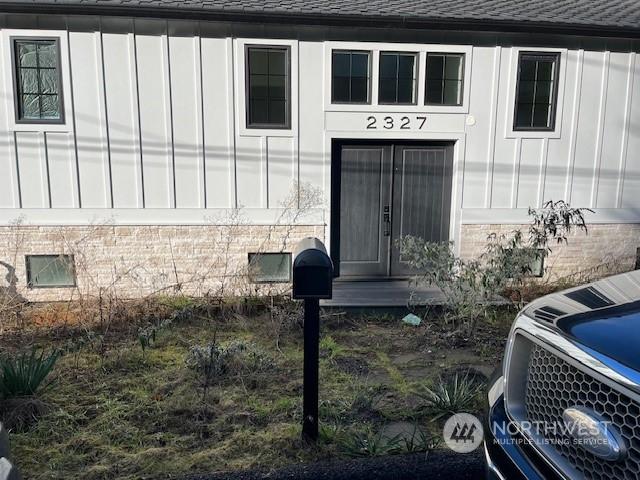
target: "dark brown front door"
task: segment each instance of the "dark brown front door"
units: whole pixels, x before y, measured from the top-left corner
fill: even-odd
[[[452,175],[452,148],[448,145],[390,145],[346,145],[341,148],[340,195],[340,224],[339,246],[340,276],[354,278],[405,277],[414,272],[400,258],[397,241],[401,236],[414,235],[433,241],[447,241],[449,237]]]

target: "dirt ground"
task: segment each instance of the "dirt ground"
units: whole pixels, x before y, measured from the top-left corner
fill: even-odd
[[[321,438],[317,446],[310,447],[300,440],[303,350],[297,307],[247,312],[203,312],[185,305],[171,315],[172,321],[156,329],[151,343],[143,347],[140,333],[161,322],[147,319],[134,323],[85,326],[74,324],[61,327],[48,324],[6,330],[0,336],[0,349],[5,353],[37,347],[64,351],[53,372],[53,383],[42,396],[47,411],[25,431],[11,433],[12,454],[25,479],[112,479],[175,478],[188,474],[203,474],[250,469],[269,470],[296,464],[355,456],[354,446],[359,438],[375,438],[390,430],[409,427],[437,438],[441,426],[424,402],[424,391],[440,379],[458,372],[481,378],[488,376],[500,360],[514,311],[497,309],[489,319],[479,322],[471,335],[452,334],[435,314],[417,327],[403,324],[401,315],[354,315],[332,312],[322,317],[321,330],[320,394]],[[230,373],[218,379],[204,391],[202,375],[186,364],[193,347],[215,342],[223,346],[237,341],[256,350],[264,367]],[[383,448],[366,450],[362,455],[390,453]],[[478,398],[476,412],[482,409],[482,398]],[[405,446],[404,454],[416,447]]]

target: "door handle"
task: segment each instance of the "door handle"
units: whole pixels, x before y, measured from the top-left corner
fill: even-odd
[[[383,209],[384,234],[384,236],[390,236],[391,234],[391,218],[390,207],[389,205],[385,205]]]

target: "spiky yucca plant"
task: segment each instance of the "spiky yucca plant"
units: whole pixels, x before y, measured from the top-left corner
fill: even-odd
[[[483,385],[474,378],[467,371],[464,375],[457,373],[448,379],[440,378],[433,388],[426,388],[424,394],[421,395],[425,401],[427,408],[433,411],[434,415],[433,420],[437,420],[446,415],[451,415],[456,413],[467,412],[473,409],[482,390]]]
[[[21,397],[27,397],[34,396],[37,392],[47,388],[50,384],[44,384],[45,380],[51,372],[60,354],[56,351],[46,355],[44,351],[37,353],[35,348],[29,352],[25,352],[16,356],[9,356],[7,355],[0,357],[0,398],[6,400]]]

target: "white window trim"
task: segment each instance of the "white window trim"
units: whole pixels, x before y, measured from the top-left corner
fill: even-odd
[[[467,45],[413,44],[365,42],[324,42],[324,109],[328,112],[395,112],[418,113],[469,113],[470,91],[472,72],[472,60],[473,46]],[[370,92],[371,104],[332,104],[331,99],[332,75],[332,50],[358,50],[371,52]],[[464,54],[464,64],[463,93],[462,104],[454,106],[438,105],[425,105],[426,57],[427,53],[451,53]],[[416,78],[417,98],[416,104],[380,104],[378,99],[379,61],[381,51],[399,53],[417,54],[417,74]]]
[[[520,47],[512,47],[510,52],[508,78],[506,111],[506,118],[504,138],[525,138],[529,139],[560,138],[561,134],[564,103],[568,50],[564,49]],[[535,53],[552,53],[559,54],[559,66],[557,92],[555,110],[555,126],[554,130],[537,131],[535,130],[514,130],[515,100],[518,77],[518,68],[520,52]]]
[[[252,39],[243,38],[234,40],[235,66],[234,96],[237,100],[236,107],[236,126],[240,136],[251,137],[296,137],[298,133],[298,98],[299,94],[298,79],[298,40]],[[247,127],[246,96],[246,45],[254,45],[280,47],[289,47],[290,53],[290,129],[284,129]]]
[[[2,31],[0,50],[0,55],[4,72],[3,80],[4,84],[4,91],[10,93],[4,98],[7,123],[8,130],[16,132],[69,132],[73,130],[72,92],[71,87],[68,39],[66,31],[56,30],[32,30],[8,29]],[[40,39],[40,38],[54,38],[58,40],[59,47],[62,88],[62,98],[63,122],[59,123],[45,122],[41,123],[35,122],[24,123],[16,121],[15,103],[17,99],[15,88],[13,61],[12,37]]]

